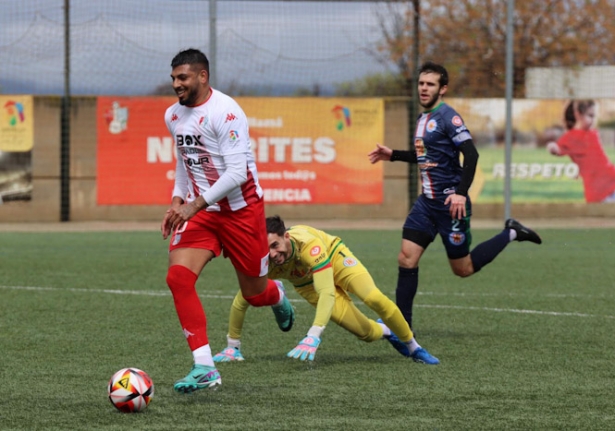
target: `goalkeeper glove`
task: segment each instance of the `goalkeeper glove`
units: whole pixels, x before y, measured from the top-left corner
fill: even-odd
[[[308,335],[292,350],[287,354],[287,357],[298,359],[303,361],[307,360],[312,361],[314,360],[315,353],[321,341],[319,337],[312,336]]]

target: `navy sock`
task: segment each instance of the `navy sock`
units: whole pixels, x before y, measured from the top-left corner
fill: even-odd
[[[510,241],[510,236],[509,229],[504,229],[503,231],[490,239],[478,245],[471,251],[470,255],[475,273],[479,271],[483,267],[489,263],[507,246]]]
[[[396,303],[410,327],[412,327],[412,315],[413,301],[418,289],[418,268],[407,268],[399,267],[398,280],[396,291]]]

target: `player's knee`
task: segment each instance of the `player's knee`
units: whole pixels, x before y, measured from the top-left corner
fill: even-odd
[[[473,274],[473,271],[469,269],[465,268],[460,269],[456,268],[454,268],[453,271],[454,274],[462,278],[468,277],[469,276]]]
[[[398,265],[403,268],[414,268],[416,267],[418,263],[418,259],[414,256],[403,253],[405,252],[400,252],[398,255]]]
[[[180,290],[193,288],[195,284],[197,276],[191,271],[187,268],[181,265],[173,265],[169,267],[167,274],[166,281],[168,286],[172,292],[176,292]]]
[[[463,278],[467,277],[471,275],[475,272],[473,268],[472,263],[470,260],[469,262],[465,262],[462,264],[456,263],[458,264],[452,264],[451,266],[452,270],[455,275],[460,277]]]

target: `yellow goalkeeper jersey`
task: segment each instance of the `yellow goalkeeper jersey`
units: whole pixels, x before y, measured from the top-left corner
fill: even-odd
[[[294,285],[296,289],[313,283],[313,274],[321,270],[331,267],[331,258],[337,249],[342,243],[341,239],[336,236],[330,235],[325,232],[306,225],[297,225],[289,228],[290,240],[292,247],[292,253],[290,258],[282,265],[276,265],[270,264],[269,273],[269,278],[276,279],[285,279]]]

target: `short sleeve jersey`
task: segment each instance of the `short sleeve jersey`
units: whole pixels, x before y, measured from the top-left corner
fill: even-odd
[[[328,267],[331,265],[331,258],[337,248],[342,242],[340,238],[309,226],[301,225],[289,227],[290,241],[292,248],[291,256],[283,265],[277,265],[270,263],[268,277],[272,279],[285,279],[294,285],[296,289],[313,283],[313,273]]]
[[[585,196],[587,202],[601,202],[615,191],[615,167],[608,158],[604,151],[600,142],[598,131],[594,129],[589,130],[571,129],[560,137],[557,143],[560,149],[561,155],[568,155],[574,163],[578,165],[580,174],[583,180]]]
[[[168,108],[165,114],[166,125],[175,142],[177,154],[176,174],[173,194],[189,202],[204,194],[226,171],[226,162],[235,155],[242,153],[247,156],[247,181],[240,187],[233,190],[224,198],[216,203],[209,202],[208,211],[236,211],[261,198],[264,193],[259,184],[255,161],[251,150],[247,117],[239,105],[230,97],[212,88],[210,96],[202,105],[189,107],[176,103]]]
[[[417,156],[417,160],[421,175],[422,191],[426,198],[444,200],[447,195],[453,194],[461,179],[462,169],[460,158],[459,144],[472,138],[462,118],[451,106],[441,102],[437,107],[429,111],[423,112],[418,119],[414,142]]]

